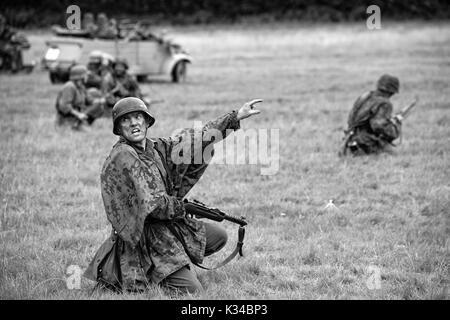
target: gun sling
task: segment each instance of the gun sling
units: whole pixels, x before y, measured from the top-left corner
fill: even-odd
[[[199,264],[195,262],[190,253],[184,240],[180,235],[172,223],[168,223],[167,225],[169,229],[176,237],[182,244],[186,252],[193,264],[200,268],[207,270],[214,270],[224,266],[229,262],[239,253],[240,256],[244,256],[242,250],[245,233],[245,229],[243,226],[239,226],[238,233],[238,241],[234,250],[226,259],[219,263],[215,266],[211,267],[207,267]]]

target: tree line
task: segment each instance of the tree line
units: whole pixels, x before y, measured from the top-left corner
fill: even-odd
[[[81,9],[82,13],[89,12],[96,14],[103,12],[111,17],[120,18],[140,18],[145,17],[155,22],[188,23],[241,22],[253,17],[258,18],[263,21],[289,20],[304,21],[355,21],[367,17],[366,8],[371,5],[379,5],[383,18],[398,19],[450,19],[450,3],[446,0],[419,0],[399,1],[389,0],[385,1],[377,0],[248,0],[129,0],[125,1],[101,0],[92,1],[84,0],[62,0],[58,1],[48,0],[1,0],[0,5],[0,12],[5,15],[9,23],[17,27],[44,27],[54,24],[64,24],[67,7],[76,3]]]

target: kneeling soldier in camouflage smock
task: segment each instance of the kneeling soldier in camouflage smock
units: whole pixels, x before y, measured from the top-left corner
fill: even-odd
[[[97,282],[101,286],[118,291],[144,291],[149,284],[156,284],[186,292],[203,291],[202,287],[189,263],[201,263],[204,257],[219,251],[226,244],[227,235],[224,229],[213,223],[206,223],[187,215],[182,200],[206,170],[209,161],[203,155],[209,151],[212,157],[212,144],[221,140],[231,132],[240,128],[240,121],[261,111],[253,109],[253,105],[262,100],[255,100],[244,104],[237,112],[233,111],[207,123],[203,128],[185,129],[175,136],[170,138],[146,139],[147,130],[155,121],[142,100],[134,97],[121,99],[113,108],[113,133],[120,137],[103,165],[100,179],[102,196],[107,217],[113,228],[111,236],[103,243],[85,272],[86,277]],[[185,150],[192,150],[183,162],[177,157]]]
[[[340,155],[344,155],[349,151],[354,155],[377,153],[384,151],[388,151],[394,140],[400,136],[401,130],[401,118],[393,116],[393,106],[389,99],[393,95],[399,92],[399,82],[398,78],[386,74],[381,76],[377,83],[377,89],[374,91],[366,92],[357,99],[348,117],[348,128],[344,139],[344,143],[340,151]]]
[[[71,68],[69,81],[65,83],[58,95],[56,101],[57,117],[56,121],[58,125],[69,125],[74,129],[81,130],[85,124],[90,125],[98,118],[102,116],[104,108],[105,100],[102,96],[100,90],[94,88],[86,89],[85,84],[87,73],[87,68],[82,65],[76,65]]]

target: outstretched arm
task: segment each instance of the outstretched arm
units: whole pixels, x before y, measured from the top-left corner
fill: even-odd
[[[170,142],[171,156],[171,160],[175,159],[180,152],[182,153],[187,150],[192,151],[189,158],[191,164],[197,163],[209,145],[214,144],[226,138],[233,131],[240,129],[240,121],[260,113],[260,110],[255,110],[254,104],[262,102],[261,98],[246,103],[237,111],[233,111],[208,122],[202,127],[185,129],[173,137]],[[188,160],[185,156],[183,160]]]
[[[203,127],[184,129],[176,135],[167,139],[161,139],[165,147],[164,156],[170,168],[170,172],[175,172],[173,179],[175,189],[179,198],[182,198],[194,184],[198,181],[208,165],[214,152],[213,145],[226,137],[232,132],[240,128],[240,121],[260,113],[260,110],[256,110],[254,104],[262,102],[261,98],[246,103],[236,111],[232,111],[206,123]]]

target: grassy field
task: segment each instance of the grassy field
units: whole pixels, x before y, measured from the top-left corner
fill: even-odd
[[[172,297],[154,286],[147,293],[119,295],[92,293],[93,283],[83,278],[80,290],[68,290],[65,280],[68,265],[77,265],[84,269],[110,231],[100,194],[99,174],[102,164],[116,140],[109,117],[98,120],[90,132],[76,132],[54,128],[55,98],[61,85],[50,85],[47,73],[38,69],[29,75],[0,76],[0,254],[0,299],[372,299],[448,299],[450,255],[450,92],[448,88],[450,72],[450,23],[384,23],[382,30],[370,31],[362,23],[333,25],[275,25],[172,28],[171,33],[194,57],[186,83],[176,84],[160,80],[142,84],[143,91],[164,102],[152,107],[157,119],[150,136],[166,136],[179,128],[192,125],[194,121],[205,121],[236,108],[255,97],[263,99],[260,115],[242,122],[242,129],[279,129],[280,160],[278,174],[262,176],[258,165],[211,165],[190,194],[233,214],[246,216],[249,222],[244,249],[246,255],[215,271],[196,270],[206,292],[202,295]],[[400,93],[392,99],[396,110],[418,95],[421,102],[404,124],[402,142],[394,154],[342,159],[336,157],[349,109],[359,94],[373,88],[378,77],[385,72],[395,75],[401,79]],[[234,248],[237,234],[235,225],[223,223],[229,233],[229,242],[223,251],[204,260],[210,265],[220,260]],[[30,33],[34,57],[41,58],[50,33]],[[330,199],[334,200],[336,210],[324,209]],[[369,281],[378,275],[381,282],[374,287]]]

